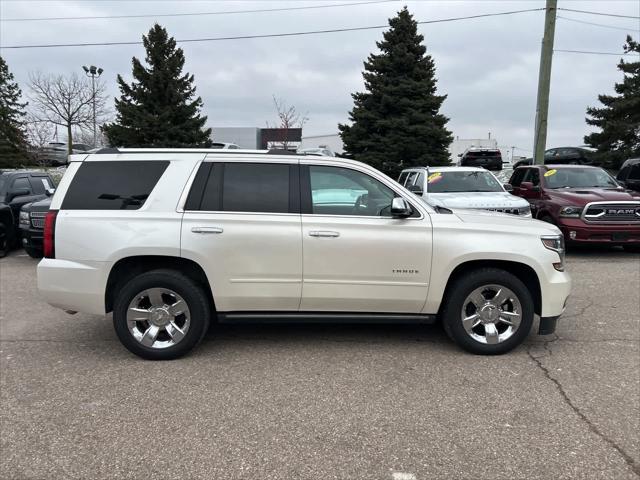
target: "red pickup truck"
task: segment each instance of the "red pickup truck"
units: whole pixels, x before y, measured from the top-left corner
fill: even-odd
[[[516,168],[509,181],[513,188],[513,194],[529,200],[533,217],[554,224],[560,228],[564,235],[567,243],[620,245],[629,251],[640,252],[640,193],[627,190],[604,170],[598,167],[570,165],[536,165]]]

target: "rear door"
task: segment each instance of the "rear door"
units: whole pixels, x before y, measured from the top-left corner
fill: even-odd
[[[302,287],[302,252],[298,163],[294,161],[273,160],[268,163],[251,160],[231,159],[227,161],[205,162],[199,168],[184,207],[181,240],[181,255],[194,260],[202,266],[211,285],[217,311],[298,311]]]
[[[414,217],[402,219],[390,217],[390,205],[393,198],[400,195],[379,179],[368,173],[347,165],[314,164],[309,160],[301,160],[301,193],[303,260],[304,280],[300,310],[307,311],[402,313],[420,313],[425,303],[430,275],[432,243],[431,219],[414,207]]]

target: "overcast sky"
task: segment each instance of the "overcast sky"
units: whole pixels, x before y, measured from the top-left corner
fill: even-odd
[[[185,51],[187,71],[193,73],[211,126],[263,126],[275,117],[271,96],[277,95],[307,114],[306,135],[337,133],[337,123],[346,121],[352,105],[351,92],[362,90],[362,61],[376,49],[375,42],[381,38],[382,30],[361,31],[290,37],[179,44]],[[543,30],[544,11],[418,26],[437,68],[439,94],[447,94],[442,111],[450,118],[449,129],[459,138],[483,138],[490,132],[502,145],[517,146],[516,155],[531,155],[540,46]],[[419,21],[543,7],[544,1],[409,1],[276,12],[173,17],[13,22],[0,22],[0,46],[59,43],[137,41],[157,21],[177,39],[265,34],[382,25],[405,4]],[[554,54],[551,87],[548,146],[580,145],[589,129],[584,120],[586,106],[596,104],[598,93],[612,93],[614,83],[622,78],[616,67],[618,56],[559,53]],[[0,0],[1,19],[44,17],[190,13],[352,3],[358,0],[325,1],[54,1]],[[81,65],[95,64],[102,67],[109,93],[117,96],[116,73],[131,79],[131,56],[145,58],[142,45],[0,50],[26,94],[28,73],[34,70],[55,73],[82,72]],[[622,52],[626,32],[640,38],[640,20],[562,12],[556,26],[555,48],[605,52]],[[640,0],[559,1],[559,7],[640,16]],[[616,27],[608,28],[571,21],[567,18]]]

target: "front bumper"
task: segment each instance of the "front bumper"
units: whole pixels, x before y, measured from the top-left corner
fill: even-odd
[[[43,230],[39,229],[27,228],[21,227],[20,230],[22,241],[23,246],[36,249],[43,249]]]
[[[610,244],[615,245],[636,244],[640,244],[640,224],[597,224],[587,223],[580,219],[576,218],[560,218],[558,222],[558,226],[564,235],[566,243],[585,244]]]

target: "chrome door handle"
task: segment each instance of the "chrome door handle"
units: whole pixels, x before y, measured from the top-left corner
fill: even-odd
[[[191,231],[194,233],[203,234],[219,234],[223,233],[223,228],[217,227],[192,227]]]
[[[309,235],[313,237],[338,237],[340,236],[339,232],[333,231],[311,231],[310,230]]]

